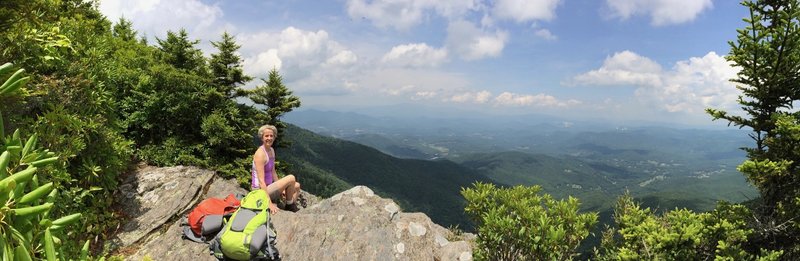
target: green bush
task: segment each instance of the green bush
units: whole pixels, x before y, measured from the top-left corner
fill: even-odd
[[[478,182],[471,188],[463,189],[461,193],[467,200],[466,212],[478,227],[477,245],[473,253],[477,260],[569,260],[577,256],[576,250],[583,239],[588,236],[598,217],[596,213],[578,213],[579,203],[577,199],[571,197],[566,200],[556,200],[547,194],[539,194],[541,186],[517,186],[509,188],[499,188],[492,184]]]
[[[37,148],[38,137],[35,133],[24,142],[18,129],[11,136],[5,137],[2,113],[0,111],[0,233],[0,255],[3,260],[27,260],[47,258],[47,260],[67,259],[59,249],[62,242],[58,236],[63,234],[63,228],[81,219],[82,213],[69,214],[54,220],[49,218],[51,212],[56,209],[57,185],[52,182],[40,184],[37,171],[58,161],[58,156],[51,151]],[[19,69],[0,87],[0,96],[16,91],[27,81],[29,77],[22,77],[24,70]],[[4,64],[0,69],[0,76],[5,75],[11,70],[11,64]],[[83,249],[82,260],[85,260],[88,250],[88,240]]]
[[[596,260],[757,260],[778,260],[781,251],[761,251],[761,253],[750,253],[746,251],[749,236],[752,232],[745,221],[752,213],[745,206],[721,203],[711,212],[697,213],[684,209],[669,211],[658,217],[648,208],[642,209],[630,195],[623,195],[618,199],[614,215],[616,227],[605,229],[600,248],[595,250]]]

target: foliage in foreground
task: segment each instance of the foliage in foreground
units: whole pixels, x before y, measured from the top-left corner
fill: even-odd
[[[2,112],[0,112],[0,257],[4,260],[29,260],[46,258],[48,260],[67,260],[60,248],[62,242],[59,237],[65,227],[81,219],[81,213],[70,214],[54,220],[49,219],[51,210],[55,209],[54,204],[58,194],[53,181],[40,185],[38,170],[54,163],[58,160],[58,156],[49,150],[37,148],[37,134],[31,135],[24,144],[19,129],[9,136],[5,136]],[[28,81],[29,77],[22,77],[25,70],[19,69],[4,81],[0,89],[0,97],[17,90]],[[0,66],[0,76],[7,75],[12,69],[12,65],[8,63]],[[81,260],[86,260],[89,245],[87,240],[82,251]]]
[[[648,208],[643,209],[627,194],[619,197],[614,213],[615,227],[609,227],[604,231],[600,248],[595,250],[596,260],[778,260],[781,251],[760,251],[760,253],[750,253],[745,250],[748,238],[753,233],[744,221],[752,214],[745,206],[720,203],[715,210],[703,214],[684,209],[677,209],[658,216]]]
[[[588,236],[598,217],[596,213],[579,213],[579,201],[571,197],[566,200],[555,200],[548,194],[539,194],[541,188],[537,186],[517,186],[509,188],[498,188],[493,184],[477,182],[470,188],[463,189],[461,193],[467,200],[466,212],[478,227],[478,234],[473,254],[477,260],[569,260],[577,256],[576,250],[583,239]]]

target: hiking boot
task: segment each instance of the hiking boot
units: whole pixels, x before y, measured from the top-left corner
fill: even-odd
[[[307,201],[303,195],[304,194],[299,194],[297,198],[297,200],[302,208],[306,208],[307,206]]]
[[[287,204],[284,209],[288,211],[296,212],[300,210],[297,203],[292,203],[294,204]]]

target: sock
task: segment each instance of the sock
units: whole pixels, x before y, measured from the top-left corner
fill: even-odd
[[[286,200],[285,203],[286,205],[290,205],[294,203],[294,201],[292,200]]]

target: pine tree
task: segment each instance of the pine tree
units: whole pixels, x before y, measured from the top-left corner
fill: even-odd
[[[745,148],[748,159],[738,168],[759,190],[762,203],[759,207],[758,216],[755,221],[757,236],[752,242],[766,248],[787,250],[787,256],[794,256],[798,253],[800,210],[800,126],[797,112],[792,112],[793,104],[800,96],[800,89],[798,75],[800,71],[800,11],[797,0],[767,0],[762,1],[745,1],[741,4],[750,9],[750,16],[744,20],[748,25],[740,31],[736,42],[730,42],[731,50],[727,58],[741,70],[733,81],[744,94],[738,99],[746,115],[734,115],[721,110],[706,109],[716,119],[722,119],[740,128],[752,128],[750,136],[755,142],[755,147]]]
[[[207,75],[205,60],[201,51],[195,47],[199,42],[199,40],[189,41],[188,34],[185,29],[181,29],[177,34],[171,31],[167,31],[167,38],[164,40],[160,39],[156,39],[162,52],[162,59],[168,63],[179,69],[196,72],[199,75]]]
[[[268,124],[276,126],[279,132],[279,137],[286,125],[280,121],[280,117],[286,113],[291,111],[301,105],[299,98],[293,95],[291,91],[282,83],[282,78],[274,67],[269,73],[268,80],[261,79],[265,85],[258,86],[250,92],[249,97],[254,103],[266,106],[265,112],[266,112],[269,118]]]
[[[121,39],[125,41],[131,41],[136,40],[136,36],[137,32],[133,29],[131,21],[128,20],[123,17],[121,17],[117,23],[113,26],[112,31],[112,35]]]
[[[243,73],[242,59],[235,53],[242,47],[236,44],[234,37],[224,31],[222,36],[222,40],[218,42],[212,42],[212,45],[217,48],[218,53],[211,55],[210,64],[211,70],[215,85],[217,85],[220,91],[225,97],[232,98],[244,95],[244,93],[238,92],[235,89],[253,79],[249,76]]]

